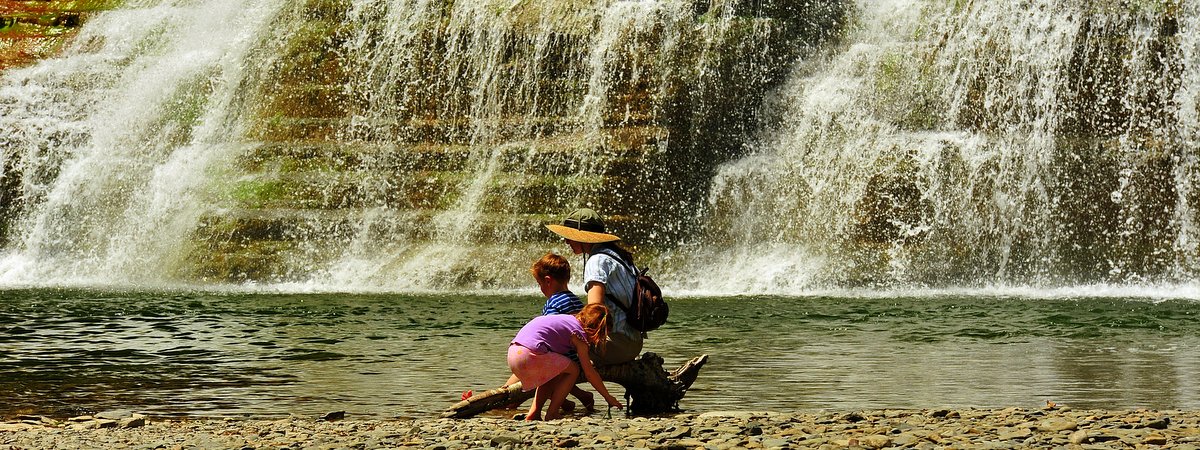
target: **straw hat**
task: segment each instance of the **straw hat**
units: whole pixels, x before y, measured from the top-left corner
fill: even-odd
[[[590,209],[582,208],[576,210],[564,218],[562,225],[552,224],[545,225],[549,230],[569,240],[584,243],[600,243],[611,242],[621,240],[618,236],[606,233],[604,224],[599,214]]]

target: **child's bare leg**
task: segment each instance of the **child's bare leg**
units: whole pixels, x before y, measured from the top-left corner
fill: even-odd
[[[589,412],[594,411],[594,396],[589,392],[584,390],[577,385],[574,385],[570,391],[571,395],[578,399],[581,403],[585,410]]]
[[[552,381],[538,387],[535,392],[534,400],[524,420],[529,421],[542,420],[541,413],[542,406],[548,397],[552,396],[552,388],[550,384],[555,380],[550,380]]]
[[[553,391],[550,397],[550,403],[546,415],[546,420],[551,420],[561,418],[562,414],[560,408],[566,397],[573,387],[580,371],[579,365],[572,363],[561,373],[549,382],[547,384]]]
[[[508,380],[501,386],[503,387],[507,387],[519,381],[519,378],[514,374],[508,378]]]

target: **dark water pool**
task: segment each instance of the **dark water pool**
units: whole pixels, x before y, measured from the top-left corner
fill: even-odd
[[[360,418],[434,415],[457,400],[463,390],[492,388],[506,379],[505,344],[524,322],[539,311],[542,300],[536,296],[169,293],[37,289],[0,291],[0,399],[0,417],[26,412],[63,417],[111,409],[130,409],[160,416],[256,416],[315,415],[340,409]],[[1188,300],[1155,301],[1117,298],[1042,299],[942,296],[926,298],[736,297],[673,299],[670,324],[651,334],[646,350],[662,354],[670,368],[704,352],[712,358],[680,406],[693,411],[740,409],[777,410],[1037,406],[1049,400],[1079,408],[1200,408],[1200,303]]]

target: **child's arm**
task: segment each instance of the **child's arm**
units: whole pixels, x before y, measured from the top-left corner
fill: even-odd
[[[576,349],[577,355],[579,359],[582,371],[585,377],[592,386],[599,392],[609,405],[619,409],[623,408],[623,404],[609,393],[599,375],[590,360],[589,353],[589,346],[587,342],[572,334],[571,340]]]

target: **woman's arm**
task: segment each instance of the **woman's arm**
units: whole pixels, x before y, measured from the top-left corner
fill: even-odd
[[[590,281],[587,286],[587,304],[604,304],[606,289],[604,284],[594,281]]]
[[[585,379],[599,392],[609,405],[619,409],[623,408],[623,404],[609,393],[601,378],[595,369],[589,358],[589,346],[587,342],[572,334],[571,340],[576,350]]]

